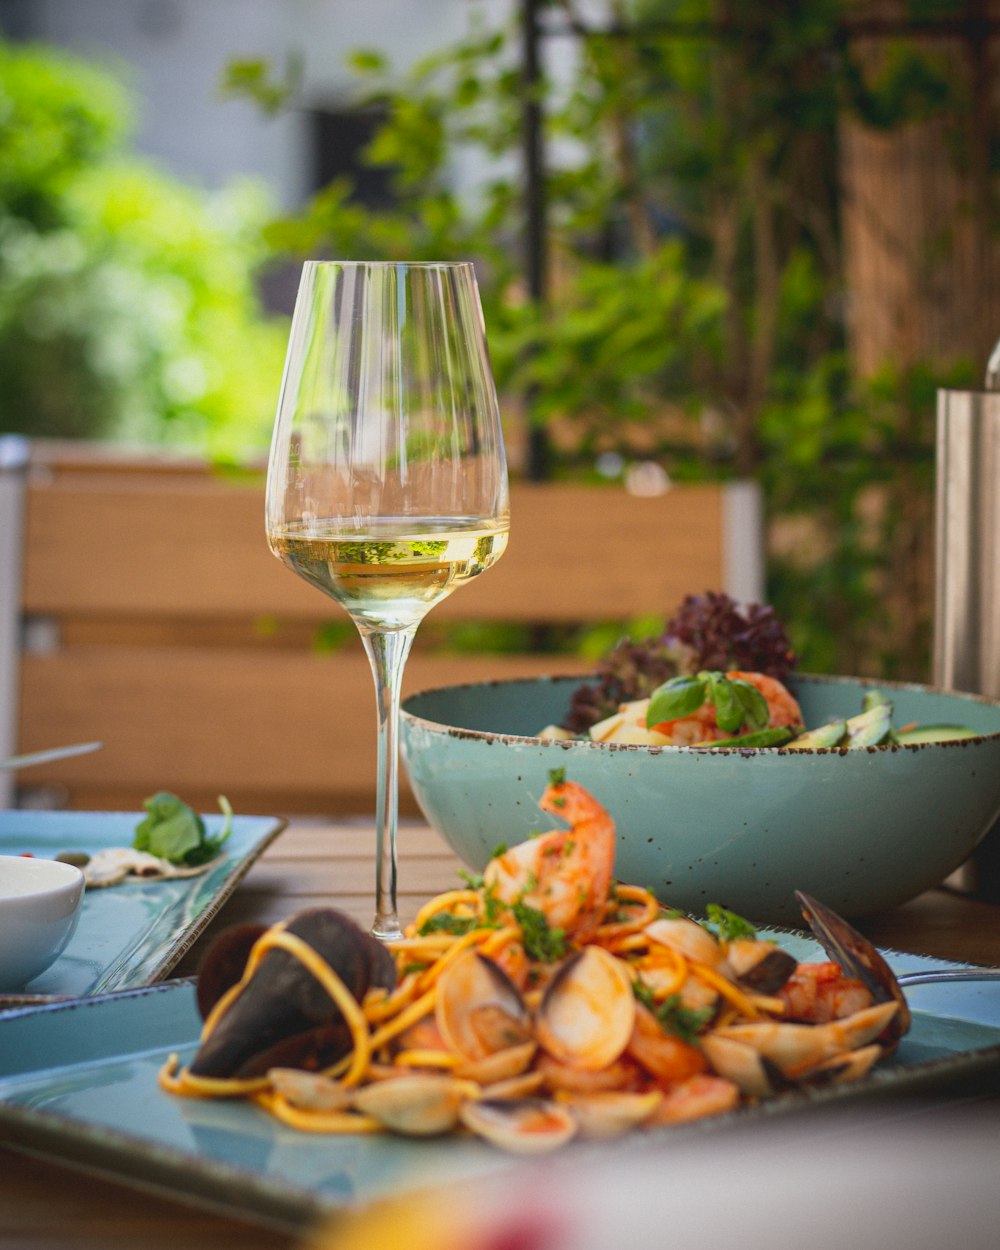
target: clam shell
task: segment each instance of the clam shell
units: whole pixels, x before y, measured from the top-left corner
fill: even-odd
[[[745,1042],[711,1032],[701,1037],[701,1046],[714,1073],[735,1083],[746,1097],[767,1098],[774,1092],[768,1066],[757,1049]]]
[[[470,1131],[503,1149],[520,1154],[534,1154],[556,1149],[571,1139],[578,1131],[578,1122],[569,1108],[553,1101],[537,1098],[520,1098],[516,1099],[485,1099],[464,1103],[460,1110],[460,1120]]]
[[[505,1048],[481,1059],[462,1063],[455,1070],[453,1075],[474,1081],[484,1086],[515,1078],[524,1073],[531,1064],[537,1050],[537,1044],[533,1039],[521,1044]]]
[[[273,1068],[268,1071],[267,1076],[275,1091],[294,1107],[315,1111],[330,1112],[346,1110],[351,1104],[354,1091],[327,1076],[292,1068]]]
[[[663,1098],[663,1091],[653,1090],[644,1093],[619,1091],[569,1096],[565,1101],[578,1121],[580,1137],[590,1139],[608,1139],[623,1135],[637,1127],[654,1114]]]
[[[632,1033],[635,1017],[635,1001],[630,976],[624,964],[599,946],[586,946],[563,963],[547,987],[539,1007],[536,1029],[539,1041],[546,1051],[563,1064],[588,1071],[600,1070],[613,1063],[623,1053]]]
[[[521,994],[511,979],[495,962],[473,950],[468,950],[458,957],[439,978],[435,1010],[435,1019],[439,1030],[449,1048],[470,1062],[483,1061],[500,1050],[522,1045],[531,1038],[532,1031],[530,1017]]]
[[[721,1027],[715,1031],[716,1035],[749,1045],[765,1059],[773,1063],[785,1074],[793,1077],[836,1055],[864,1047],[875,1040],[891,1022],[897,1010],[895,1002],[877,1004],[848,1017],[816,1025],[779,1022],[744,1023]]]
[[[722,946],[711,932],[697,922],[681,915],[657,918],[645,927],[644,932],[650,940],[667,947],[695,962],[714,968],[722,962],[724,955]]]
[[[408,1136],[433,1136],[451,1132],[458,1125],[460,1110],[464,1102],[478,1094],[478,1088],[469,1082],[434,1074],[414,1074],[377,1082],[357,1089],[351,1102],[357,1110],[373,1117],[390,1130]]]

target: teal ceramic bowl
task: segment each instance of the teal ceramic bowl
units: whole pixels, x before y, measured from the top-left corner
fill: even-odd
[[[892,697],[895,725],[958,723],[976,731],[973,738],[916,745],[803,751],[764,749],[719,750],[547,741],[532,735],[563,718],[579,677],[517,680],[428,690],[405,699],[401,720],[403,758],[413,792],[428,821],[472,870],[481,870],[499,844],[513,844],[554,823],[536,808],[552,769],[562,769],[608,809],[617,824],[616,877],[651,888],[663,902],[699,915],[714,902],[762,923],[799,922],[793,891],[804,890],[850,918],[896,906],[940,882],[963,863],[1000,814],[1000,702],[908,684],[801,676],[789,682],[809,727],[859,711],[864,690],[877,687]]]

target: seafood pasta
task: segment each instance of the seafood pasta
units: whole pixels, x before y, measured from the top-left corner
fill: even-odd
[[[512,1151],[535,1151],[557,1146],[575,1136],[601,1137],[723,1113],[803,1084],[856,1079],[893,1048],[906,1025],[905,1004],[890,992],[874,991],[834,961],[801,964],[742,920],[715,906],[703,923],[671,910],[645,889],[613,880],[615,829],[609,814],[585,789],[554,774],[538,805],[568,825],[498,852],[477,879],[428,901],[400,941],[383,945],[334,910],[310,909],[275,927],[230,931],[209,953],[197,985],[204,1026],[199,1049],[187,1067],[172,1056],[160,1074],[161,1087],[176,1095],[248,1098],[287,1124],[316,1133],[391,1132],[424,1137],[464,1128]]]

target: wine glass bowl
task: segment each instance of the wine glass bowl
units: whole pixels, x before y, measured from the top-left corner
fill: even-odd
[[[265,530],[271,551],[298,575],[340,604],[357,625],[374,672],[378,718],[376,917],[373,932],[386,939],[400,935],[396,912],[397,736],[399,695],[404,663],[419,622],[435,603],[495,563],[506,547],[509,522],[508,482],[500,418],[474,269],[469,263],[309,262],[304,266],[295,307],[268,468]]]

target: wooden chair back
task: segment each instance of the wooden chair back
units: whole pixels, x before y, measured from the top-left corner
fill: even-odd
[[[101,740],[103,751],[20,773],[15,791],[7,774],[7,804],[42,802],[87,809],[138,808],[146,795],[165,788],[210,811],[223,792],[239,811],[281,814],[371,812],[376,759],[372,678],[356,635],[330,653],[316,644],[324,623],[348,618],[271,556],[263,537],[263,476],[223,473],[202,463],[120,455],[104,449],[34,445],[0,472],[0,571],[6,582],[0,613],[0,756],[77,741]],[[756,490],[744,484],[678,486],[654,497],[634,497],[618,486],[516,483],[512,492],[512,534],[508,551],[493,569],[437,606],[426,621],[547,623],[624,622],[646,613],[668,614],[690,592],[723,588],[743,599],[761,599],[760,520]],[[420,633],[405,676],[404,693],[446,684],[546,673],[584,673],[591,666],[576,658],[552,655],[443,653],[420,643]],[[415,810],[404,783],[403,811]]]

